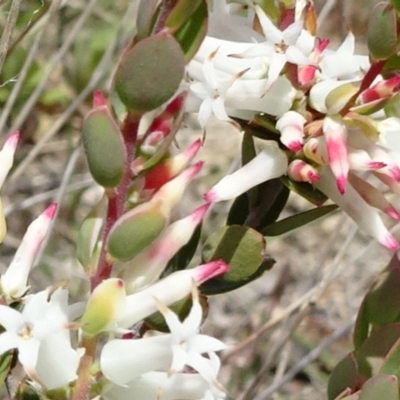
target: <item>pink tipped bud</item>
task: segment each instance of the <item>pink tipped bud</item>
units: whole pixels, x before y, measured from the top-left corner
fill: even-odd
[[[119,317],[117,321],[121,327],[127,328],[150,315],[158,310],[157,304],[155,298],[164,305],[168,306],[188,296],[192,291],[193,282],[198,285],[212,278],[228,271],[229,267],[222,261],[213,261],[194,268],[180,271],[174,273],[146,288],[128,296],[126,306],[122,309]]]
[[[288,169],[288,175],[292,180],[302,182],[310,182],[310,183],[318,181],[320,178],[318,170],[309,164],[301,160],[295,160],[289,164]]]
[[[0,188],[1,188],[9,171],[11,168],[13,163],[15,151],[20,137],[19,131],[16,131],[8,137],[0,153]]]
[[[392,218],[396,220],[400,220],[400,213],[389,202],[380,191],[370,184],[364,180],[353,174],[349,174],[349,181],[351,184],[357,191],[366,202],[373,207],[378,209],[382,211],[388,215]]]
[[[372,160],[368,152],[362,149],[355,149],[348,146],[348,159],[352,170],[365,171],[375,170],[379,170],[387,166],[385,162]]]
[[[36,219],[30,224],[23,238],[21,243],[16,252],[13,260],[4,274],[1,278],[1,284],[2,292],[11,298],[19,298],[26,292],[28,276],[31,268],[37,255],[41,245],[46,237],[52,221],[56,213],[57,205],[53,203]]]
[[[341,194],[344,194],[346,190],[347,180],[350,167],[347,152],[346,140],[347,138],[347,130],[343,121],[340,115],[325,116],[323,127],[324,134],[326,141],[328,155],[330,167],[336,179],[338,189]]]
[[[357,103],[362,104],[369,103],[379,99],[390,98],[394,94],[400,90],[400,76],[395,76],[391,78],[380,82],[379,82],[370,88],[364,91],[359,97]]]
[[[93,103],[92,101],[93,108],[95,108],[105,106],[107,105],[107,103],[103,93],[101,91],[97,90],[93,93]]]
[[[298,80],[302,87],[310,87],[314,80],[315,74],[318,69],[315,65],[303,65],[298,67]],[[323,52],[329,44],[329,39],[317,38],[316,41],[316,46],[314,50],[310,53],[309,59],[316,64],[319,64]]]
[[[300,114],[294,111],[288,111],[280,117],[276,124],[276,128],[281,132],[281,142],[291,150],[295,152],[299,151],[303,148],[304,125],[306,121],[304,117]]]

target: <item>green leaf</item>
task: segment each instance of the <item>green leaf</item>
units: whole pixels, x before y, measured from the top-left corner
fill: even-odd
[[[204,283],[200,286],[200,292],[206,296],[220,294],[235,290],[252,282],[260,277],[267,271],[271,269],[275,263],[274,259],[266,257],[263,261],[259,267],[254,273],[243,279],[239,281],[232,281],[226,280],[222,278],[215,278],[208,281]]]
[[[179,29],[179,30],[175,32],[174,36],[180,45],[184,54],[185,62],[187,63],[194,57],[203,41],[207,31],[208,13],[206,0],[202,0],[199,6]]]
[[[185,61],[183,53],[180,46],[175,38],[164,32],[159,33],[159,34],[146,38],[136,44],[123,55],[117,69],[115,76],[115,89],[121,100],[131,111],[141,113],[153,110],[160,106],[173,96],[180,84],[184,74]]]
[[[394,7],[397,13],[400,14],[400,0],[390,0],[390,2]]]
[[[369,317],[366,305],[366,298],[364,298],[359,310],[355,324],[353,336],[353,341],[355,349],[357,351],[367,338],[369,333],[370,328],[370,324]]]
[[[166,324],[164,316],[159,312],[157,312],[144,319],[146,329],[151,330],[156,330],[160,332],[168,333],[169,331],[168,325]],[[186,298],[175,303],[168,307],[178,316],[180,321],[184,321],[190,312],[192,305],[192,300],[191,296]]]
[[[339,207],[336,205],[326,205],[306,211],[284,219],[276,222],[273,224],[268,226],[261,231],[264,236],[278,236],[292,231],[309,223],[330,213]]]
[[[350,353],[342,360],[338,363],[332,372],[329,379],[328,386],[328,399],[333,400],[337,398],[342,392],[349,388],[353,391],[356,389],[360,382],[357,364],[353,353]]]
[[[202,2],[202,0],[178,0],[172,11],[169,15],[164,25],[174,30],[179,29],[191,16],[196,10]]]
[[[321,206],[327,199],[327,198],[323,193],[316,189],[310,184],[305,182],[295,182],[284,176],[283,175],[280,179],[285,186],[292,191],[298,194],[313,204],[317,206]]]
[[[230,266],[230,270],[220,278],[215,278],[220,282],[226,282],[236,287],[258,271],[264,259],[265,241],[262,235],[253,229],[236,225],[221,228],[209,236],[203,247],[202,259],[205,263],[214,260],[223,260]],[[207,284],[201,287],[206,288]]]
[[[165,228],[168,222],[168,217],[164,213],[162,204],[158,202],[148,202],[140,205],[123,215],[114,225],[110,232],[108,242],[108,252],[115,258],[122,261],[127,261],[133,258],[153,242]]]
[[[387,355],[380,371],[381,374],[389,375],[393,375],[397,377],[398,380],[400,377],[400,339],[398,339]]]
[[[370,379],[363,385],[359,400],[376,400],[380,399],[389,400],[399,400],[399,393],[397,379],[396,377],[387,375],[377,375]]]
[[[400,263],[396,253],[392,258],[387,270],[381,273],[376,283],[372,287],[366,297],[366,306],[370,323],[376,326],[382,326],[390,324],[394,322],[399,322],[400,312]]]
[[[369,336],[355,353],[356,358],[360,374],[365,379],[367,379],[374,375],[378,374],[384,364],[385,358],[400,336],[400,324],[397,323],[373,330]]]
[[[138,7],[137,16],[136,26],[137,32],[136,41],[139,41],[150,35],[153,19],[157,4],[158,0],[141,0]]]
[[[125,170],[126,156],[126,152],[121,132],[117,124],[113,119],[108,109],[104,106],[92,110],[86,117],[83,122],[82,131],[82,140],[88,163],[89,169],[95,181],[99,184],[105,187],[114,187],[119,184],[123,176]]]
[[[395,117],[400,118],[400,93],[397,93],[392,97],[386,105],[384,109],[385,113],[387,117]],[[400,69],[400,56],[399,58],[399,71]]]
[[[396,13],[392,5],[384,2],[380,2],[374,7],[369,19],[367,33],[367,43],[369,51],[373,58],[377,60],[386,60],[397,52],[397,20]]]
[[[14,354],[15,354],[13,350],[1,354],[0,359],[0,387],[3,385],[10,371],[13,358]]]

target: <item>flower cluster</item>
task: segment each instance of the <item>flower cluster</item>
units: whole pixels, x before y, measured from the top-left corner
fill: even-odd
[[[68,396],[68,385],[78,379],[78,367],[87,350],[79,345],[79,335],[90,339],[102,334],[110,338],[100,352],[99,367],[105,379],[101,387],[102,396],[106,399],[132,398],[134,395],[147,400],[156,395],[163,399],[191,398],[224,399],[226,394],[217,380],[220,363],[215,352],[225,348],[224,344],[216,339],[200,334],[203,313],[197,286],[211,278],[227,271],[227,265],[221,261],[213,261],[194,268],[173,273],[160,280],[160,276],[168,262],[189,239],[208,209],[208,204],[203,205],[187,217],[170,224],[149,247],[127,262],[116,265],[113,274],[123,277],[103,279],[93,291],[86,303],[68,304],[68,289],[61,287],[51,287],[34,294],[29,294],[28,278],[36,257],[56,215],[57,205],[52,203],[29,227],[11,263],[0,279],[1,291],[0,323],[5,330],[0,335],[0,354],[4,357],[15,349],[18,353],[18,359],[31,383],[41,391],[46,391],[63,388]],[[165,180],[149,201],[142,203],[142,214],[155,212],[149,205],[155,202],[166,214],[180,198],[187,183],[201,168],[201,163],[184,169],[200,148],[199,141],[181,154],[171,158],[167,164],[178,168],[173,179],[167,174]],[[159,310],[165,318],[170,334],[149,331],[146,337],[138,338],[134,332],[141,321]],[[5,176],[11,166],[19,134],[13,134],[6,142],[0,155],[2,172]],[[167,306],[186,298],[192,293],[192,307],[183,322]]]
[[[310,2],[297,1],[294,9],[283,10],[277,27],[259,5],[249,5],[246,17],[235,14],[235,9],[216,1],[213,10],[221,24],[211,24],[212,30],[187,68],[190,93],[188,111],[198,111],[199,124],[204,127],[211,114],[222,120],[230,121],[240,128],[247,126],[263,127],[267,121],[272,130],[267,147],[240,170],[224,178],[205,195],[206,199],[213,202],[234,198],[260,183],[285,175],[292,181],[309,183],[342,208],[365,231],[391,250],[399,248],[398,242],[386,229],[376,209],[380,210],[396,220],[400,220],[400,215],[379,190],[366,180],[367,176],[372,175],[385,184],[391,191],[399,193],[400,171],[399,143],[400,117],[389,112],[387,106],[400,90],[400,78],[396,75],[382,76],[379,62],[371,63],[368,57],[354,54],[354,37],[351,32],[336,52],[328,48],[329,40],[317,37],[313,6]],[[257,31],[252,30],[254,18],[261,28]],[[232,29],[243,33],[240,37],[232,36]]]

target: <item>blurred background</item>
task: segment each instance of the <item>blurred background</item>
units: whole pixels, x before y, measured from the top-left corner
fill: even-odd
[[[0,50],[8,37],[7,20],[16,17],[16,26],[9,36],[9,50],[7,55],[0,53],[0,141],[17,129],[21,130],[22,139],[17,151],[15,165],[2,191],[2,197],[9,228],[0,259],[0,273],[5,270],[29,223],[52,201],[61,204],[53,232],[30,280],[35,291],[55,282],[67,282],[74,300],[79,300],[86,283],[85,275],[75,257],[75,245],[79,226],[101,193],[88,174],[80,143],[80,128],[83,116],[90,109],[92,92],[96,89],[107,90],[111,74],[120,53],[134,29],[137,1],[119,0],[52,0],[2,0],[0,4],[0,29],[3,33]],[[358,231],[353,223],[343,214],[336,212],[328,217],[289,235],[268,241],[268,254],[276,260],[275,266],[260,279],[248,286],[231,293],[210,298],[210,312],[203,331],[222,339],[229,348],[222,356],[223,362],[221,378],[232,399],[246,400],[281,399],[325,400],[328,376],[335,364],[350,350],[352,322],[363,297],[379,271],[388,263],[390,255],[385,249]],[[205,170],[188,191],[184,205],[177,213],[184,215],[201,203],[202,194],[222,176],[236,165],[241,136],[227,124],[213,121],[207,130],[205,146],[198,158],[206,160]],[[368,16],[376,0],[315,0],[319,14],[319,36],[331,38],[331,48],[338,47],[350,29],[356,35],[358,53],[365,53],[365,39]],[[178,134],[177,143],[183,147],[202,135],[191,118]],[[221,217],[229,208],[229,203],[217,204],[208,217],[204,236],[221,222]],[[304,200],[293,194],[282,217],[311,208]]]

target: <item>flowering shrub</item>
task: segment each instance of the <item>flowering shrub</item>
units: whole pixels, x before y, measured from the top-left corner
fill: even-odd
[[[400,141],[397,136],[400,129],[398,54],[399,2],[379,3],[370,18],[368,34],[369,57],[354,54],[354,37],[351,32],[336,51],[330,50],[328,39],[318,37],[314,5],[310,1],[236,2],[194,0],[166,1],[140,1],[136,31],[117,62],[108,96],[99,91],[94,92],[92,107],[82,121],[82,143],[91,177],[103,190],[103,197],[83,221],[77,240],[77,257],[91,285],[84,302],[70,304],[68,288],[57,283],[35,294],[30,291],[29,274],[58,209],[52,203],[29,227],[13,259],[1,278],[0,331],[1,381],[17,387],[12,398],[94,399],[223,399],[229,396],[218,380],[220,361],[216,353],[226,347],[221,341],[200,332],[207,309],[207,296],[229,291],[252,282],[271,268],[274,261],[267,257],[265,237],[278,236],[326,215],[340,207],[360,228],[394,253],[400,245],[382,222],[381,213],[400,221],[400,213],[371,181],[373,175],[393,192],[400,193]],[[354,336],[355,349],[335,369],[328,385],[329,399],[399,399],[398,369],[399,329],[399,261],[396,255],[366,296],[359,313]],[[204,194],[204,203],[180,220],[174,212],[191,180],[202,170],[203,161],[194,161],[204,142],[199,139],[176,154],[173,141],[187,113],[195,113],[204,132],[211,116],[229,122],[243,133],[242,167],[226,176]],[[197,267],[192,264],[200,239],[201,224],[212,203],[234,199],[225,225],[213,232],[201,246],[201,262]],[[17,131],[8,137],[0,154],[0,187],[11,167],[19,136]],[[288,218],[278,219],[292,190],[317,207]],[[0,216],[0,239],[7,233],[3,211]],[[253,138],[261,139],[262,149],[257,152]]]

